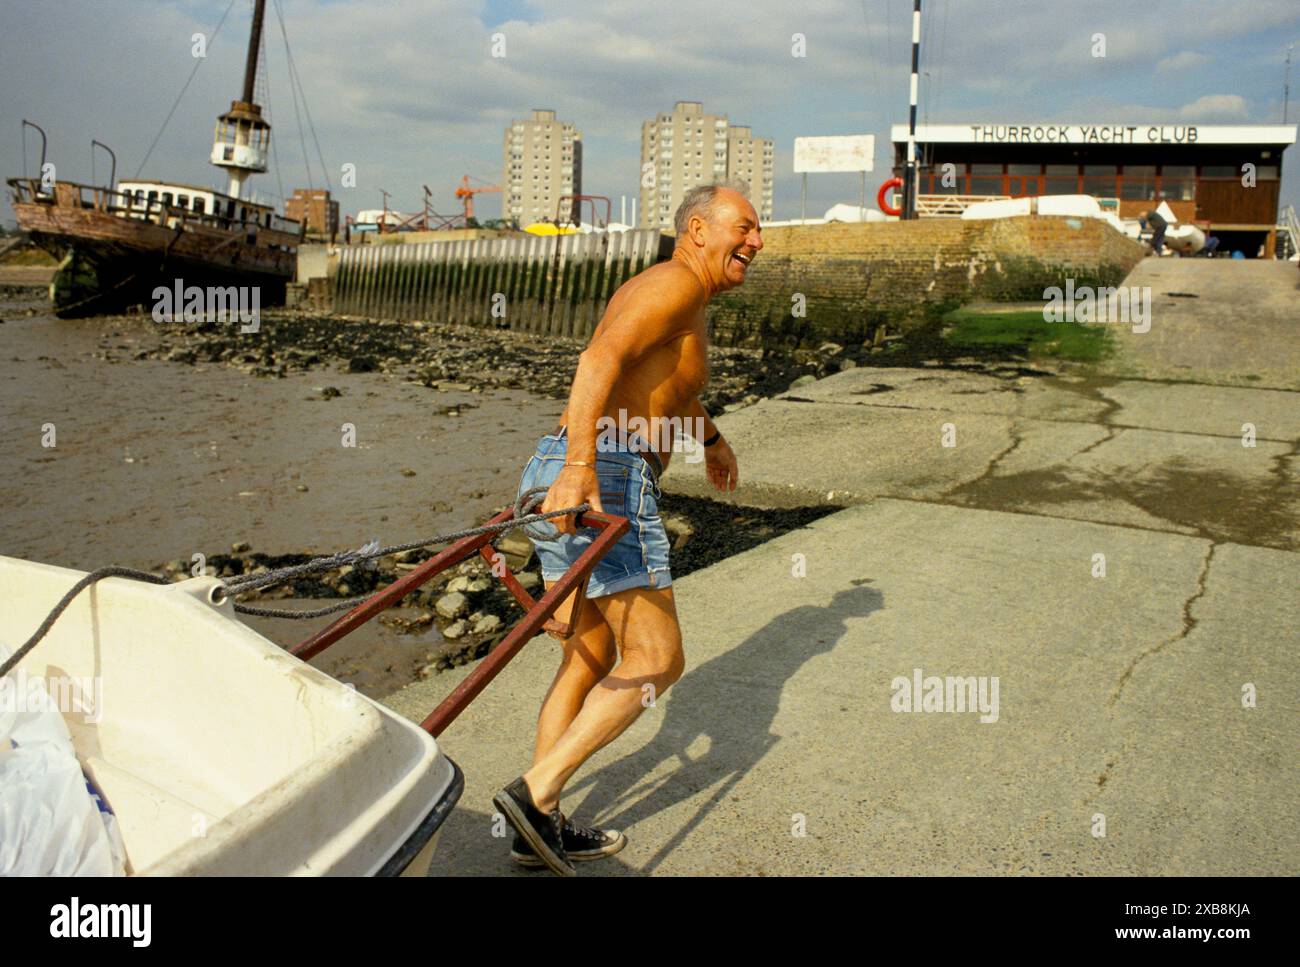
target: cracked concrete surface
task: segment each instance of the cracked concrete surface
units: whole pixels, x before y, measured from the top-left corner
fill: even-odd
[[[1192,612],[1195,604],[1206,592],[1206,584],[1217,544],[1211,543],[1207,548],[1195,589],[1183,604],[1182,611],[1182,627],[1178,634],[1162,641],[1137,655],[1121,676],[1109,701],[1110,706],[1116,704],[1121,697],[1124,687],[1140,664],[1148,658],[1161,652],[1169,646],[1186,639],[1196,626],[1198,620]]]
[[[1293,331],[1298,301],[1253,291],[1239,298],[1265,316],[1260,323],[1234,310],[1222,286],[1233,270],[1214,266],[1199,289],[1182,277],[1199,266],[1147,262],[1146,283],[1204,296],[1183,320],[1160,298],[1150,345],[1126,336],[1112,368],[1090,375],[1000,377],[938,368],[849,370],[718,419],[740,460],[740,504],[833,503],[846,509],[674,583],[688,657],[686,675],[624,734],[579,771],[566,793],[564,808],[578,819],[627,830],[627,850],[579,874],[1016,874],[1295,875],[1300,872],[1298,789],[1300,573],[1300,346]],[[539,637],[440,740],[451,756],[468,763],[466,796],[446,826],[434,873],[510,874],[509,839],[495,840],[490,795],[528,766],[535,715],[557,661],[558,645]],[[976,712],[895,712],[895,691],[917,668],[923,676],[999,679],[998,721],[984,724]],[[466,674],[458,671],[405,688],[387,701],[418,718]],[[664,488],[712,497],[700,467],[677,460]],[[1254,446],[1243,446],[1244,423],[1255,427]],[[943,446],[945,423],[955,430],[956,446]]]
[[[682,680],[574,778],[563,805],[573,815],[628,831],[629,847],[613,859],[583,866],[579,875],[720,874],[1032,874],[1297,873],[1300,835],[1294,811],[1296,723],[1300,673],[1292,656],[1300,567],[1292,553],[1227,545],[1217,548],[1207,581],[1207,542],[1200,537],[883,498],[837,513],[675,583],[689,666]],[[543,637],[530,644],[439,741],[451,757],[468,764],[466,796],[446,826],[434,873],[510,874],[509,841],[493,839],[490,795],[527,767],[533,721],[558,657],[558,645]],[[893,712],[894,681],[919,667],[924,675],[999,677],[999,720],[985,725],[971,712]],[[426,711],[465,674],[459,669],[391,695],[388,703],[412,717]],[[1242,708],[1241,688],[1248,681],[1258,690],[1258,708]],[[1097,553],[1106,555],[1106,577],[1092,576]],[[805,555],[806,577],[791,573],[795,554]],[[1126,679],[1121,700],[1110,702],[1117,682]],[[1101,815],[1107,834],[1093,836]]]
[[[991,457],[983,473],[978,477],[972,480],[958,484],[943,494],[945,498],[955,491],[965,488],[977,488],[986,480],[993,476],[1006,458],[1019,449],[1024,439],[1017,421],[1013,419],[1007,429],[1012,441],[1008,445]]]
[[[800,387],[797,392],[728,414],[718,421],[740,458],[741,487],[734,496],[739,503],[778,506],[812,503],[854,504],[880,496],[939,501],[974,507],[1144,527],[1287,550],[1300,550],[1300,486],[1289,472],[1300,441],[1300,392],[1061,376],[1007,380],[977,374],[939,370],[858,368]],[[665,488],[704,497],[712,494],[701,466],[682,463],[665,477]],[[943,425],[955,428],[956,447],[943,447]],[[1243,424],[1254,426],[1254,446],[1243,446]]]

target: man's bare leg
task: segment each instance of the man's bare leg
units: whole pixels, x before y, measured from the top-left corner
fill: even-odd
[[[623,658],[618,665],[590,690],[577,716],[544,756],[540,757],[523,777],[535,805],[545,813],[557,807],[564,784],[591,755],[622,733],[644,711],[646,693],[657,699],[680,677],[684,669],[684,655],[671,587],[663,589],[637,588],[590,600],[611,630]]]
[[[566,730],[579,713],[588,694],[596,684],[610,673],[617,661],[617,650],[613,634],[599,609],[587,601],[580,612],[578,624],[572,636],[563,642],[562,661],[545,698],[538,719],[534,763],[540,761]],[[557,609],[556,617],[567,621],[572,601],[571,597]],[[548,589],[556,582],[548,581],[544,583]]]

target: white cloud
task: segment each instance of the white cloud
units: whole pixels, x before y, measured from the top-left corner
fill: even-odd
[[[1246,100],[1239,95],[1233,94],[1216,94],[1202,96],[1195,101],[1180,107],[1178,113],[1180,118],[1192,121],[1204,122],[1217,121],[1247,121],[1251,116]]]
[[[1155,68],[1158,73],[1179,73],[1199,70],[1210,63],[1210,58],[1206,55],[1196,51],[1184,50],[1164,58],[1157,63]]]

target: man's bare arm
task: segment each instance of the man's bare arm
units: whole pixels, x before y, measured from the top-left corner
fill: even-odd
[[[738,467],[735,455],[726,439],[720,436],[713,444],[705,448],[706,473],[716,490],[727,492],[733,491],[738,483]],[[703,436],[697,441],[702,445],[719,431],[695,396],[687,408],[687,415],[693,427],[697,427],[696,420],[703,420]]]
[[[687,407],[686,416],[689,421],[688,425],[694,429],[702,429],[702,435],[698,437],[698,442],[702,444],[717,432],[717,428],[697,397],[693,397]]]

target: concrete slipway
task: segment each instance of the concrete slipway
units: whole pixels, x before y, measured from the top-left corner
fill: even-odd
[[[1300,871],[1300,824],[1297,814],[1300,665],[1295,658],[1300,612],[1300,500],[1296,480],[1300,395],[1293,391],[1107,378],[1034,377],[1017,380],[947,370],[855,369],[728,415],[719,421],[741,458],[740,504],[832,502],[848,509],[676,582],[689,664],[683,680],[574,777],[563,804],[570,815],[627,830],[630,846],[615,858],[581,867],[580,874],[1295,874]],[[559,646],[543,636],[531,643],[441,739],[468,775],[463,803],[449,821],[434,873],[533,875],[513,870],[489,797],[530,762],[533,721],[555,665]],[[983,723],[978,712],[894,712],[892,682],[921,675],[998,677],[998,721]],[[419,718],[465,675],[459,670],[408,687],[386,700],[400,712]],[[701,467],[678,465],[664,482],[681,491],[705,493]],[[1242,423],[1256,426],[1256,446],[1242,447]],[[942,446],[945,423],[955,428],[955,447]]]

